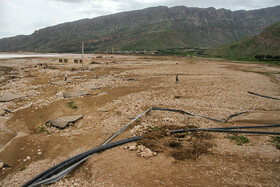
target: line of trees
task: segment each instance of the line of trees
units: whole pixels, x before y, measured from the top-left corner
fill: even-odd
[[[278,55],[274,56],[270,55],[256,55],[255,58],[260,61],[280,61],[280,56]]]

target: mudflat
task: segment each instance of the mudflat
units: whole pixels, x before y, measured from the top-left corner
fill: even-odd
[[[274,136],[269,135],[241,134],[250,141],[241,145],[235,142],[229,133],[200,132],[170,135],[170,130],[186,128],[206,128],[253,125],[274,124],[280,123],[280,101],[249,95],[249,91],[273,97],[280,98],[280,67],[262,64],[229,62],[224,60],[191,57],[129,56],[116,55],[99,58],[95,55],[86,55],[88,61],[83,64],[74,63],[70,60],[66,63],[60,63],[57,57],[33,57],[14,59],[0,59],[0,97],[6,94],[15,94],[27,96],[0,103],[0,109],[7,110],[0,118],[0,159],[3,163],[0,172],[0,186],[19,186],[50,167],[70,157],[100,145],[111,135],[135,117],[153,106],[183,110],[199,115],[224,120],[231,114],[243,111],[251,111],[232,118],[224,123],[184,114],[165,111],[152,111],[135,122],[130,128],[112,141],[114,141],[142,134],[143,139],[135,143],[114,148],[95,155],[58,182],[51,186],[183,186],[278,186],[280,182],[280,151],[277,147]],[[61,117],[83,115],[81,119],[63,129],[57,128],[45,122]],[[77,93],[83,91],[89,94],[67,98],[62,97],[66,93]],[[54,82],[63,82],[66,73],[68,82],[64,84],[50,84]],[[271,128],[262,131],[280,132],[280,128]]]

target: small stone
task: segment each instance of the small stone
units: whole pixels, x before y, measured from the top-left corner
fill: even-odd
[[[139,152],[145,151],[146,148],[144,147],[146,146],[140,145],[138,147]]]
[[[43,152],[38,152],[38,155],[41,155],[42,153]]]
[[[138,149],[137,146],[133,145],[129,147],[129,150],[132,151],[136,151]]]
[[[0,161],[0,168],[1,170],[4,166],[4,162]]]
[[[56,96],[61,97],[63,97],[63,93],[64,92],[60,91],[56,93]]]
[[[29,156],[27,156],[26,159],[29,160],[32,158]]]
[[[124,149],[129,149],[129,146],[124,146]]]
[[[0,109],[0,116],[4,116],[6,112],[4,111],[6,110]]]

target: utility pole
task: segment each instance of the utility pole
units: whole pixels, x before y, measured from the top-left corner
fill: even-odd
[[[84,42],[82,42],[82,68],[84,68]]]
[[[114,48],[112,46],[112,53],[114,56]]]

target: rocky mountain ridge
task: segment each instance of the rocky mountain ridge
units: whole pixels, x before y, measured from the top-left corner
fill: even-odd
[[[280,20],[280,6],[256,10],[246,11],[242,10],[238,11],[233,11],[225,9],[205,8],[190,8],[183,6],[172,7],[170,8],[162,6],[120,13],[90,19],[86,19],[65,23],[35,31],[32,35],[22,35],[0,39],[0,51],[23,51],[46,52],[79,52],[81,49],[81,42],[85,42],[85,50],[88,52],[102,52],[113,49],[118,50],[143,50],[141,49],[151,50],[173,48],[182,48],[191,47],[210,48],[241,39],[245,37],[259,34],[264,28]]]
[[[258,35],[246,38],[239,41],[233,42],[207,51],[206,53],[211,56],[218,57],[241,60],[257,60],[259,59],[263,61],[269,59],[266,57],[276,57],[272,59],[279,62],[280,54],[280,21],[266,28]]]

